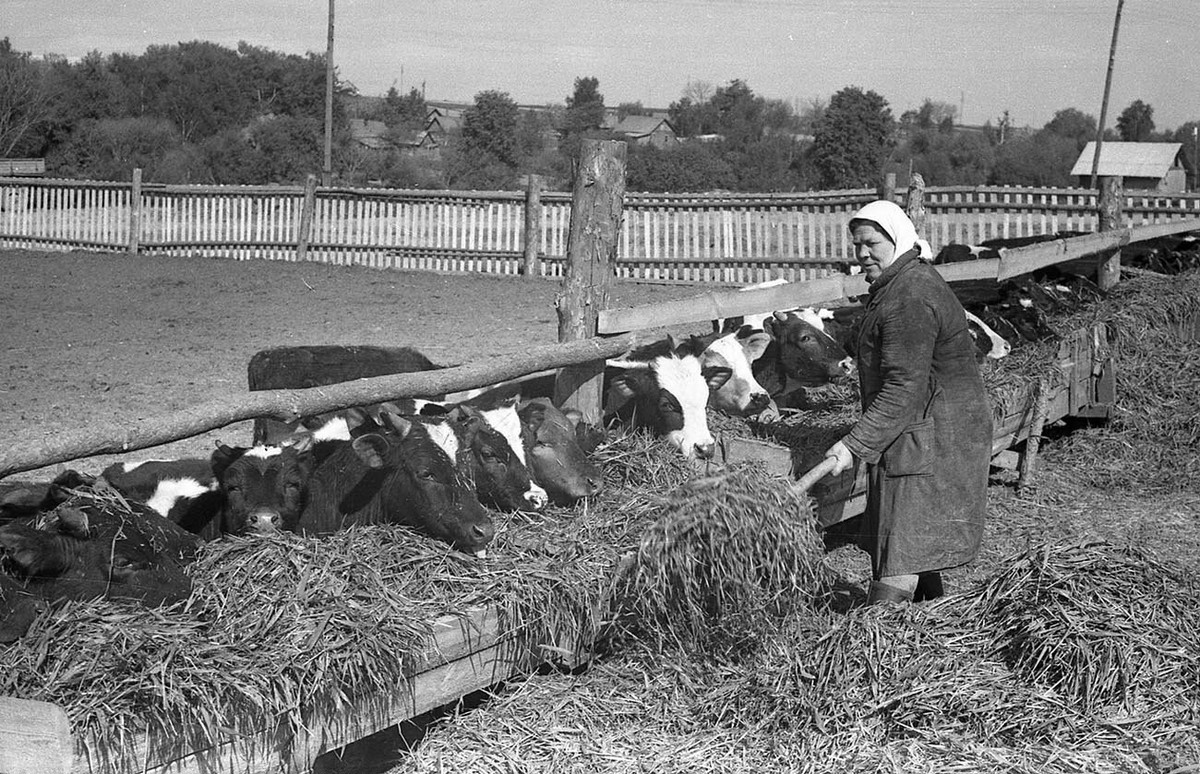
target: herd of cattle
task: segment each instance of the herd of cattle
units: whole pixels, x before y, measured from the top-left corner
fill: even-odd
[[[251,447],[218,446],[209,458],[112,464],[95,479],[70,470],[48,485],[0,485],[0,639],[9,642],[25,632],[41,600],[105,595],[161,603],[184,599],[191,589],[184,567],[205,538],[282,531],[321,535],[356,524],[406,524],[459,550],[482,556],[495,533],[495,512],[540,511],[550,502],[566,506],[601,492],[604,477],[592,454],[606,434],[537,394],[535,382],[517,382],[479,391],[456,403],[411,399],[355,408],[305,419],[294,425],[260,420]],[[686,457],[712,458],[716,443],[708,425],[708,409],[768,421],[782,408],[801,406],[807,390],[851,377],[860,304],[830,310],[805,308],[716,321],[709,335],[665,338],[608,363],[605,377],[604,424],[648,429]],[[1076,307],[1097,290],[1082,278],[1059,276],[1006,283],[990,302],[975,309],[952,334],[973,337],[980,359],[1001,359],[1022,342],[1055,335],[1045,316]],[[410,348],[316,346],[275,348],[256,354],[249,365],[250,389],[315,387],[353,379],[439,368]]]

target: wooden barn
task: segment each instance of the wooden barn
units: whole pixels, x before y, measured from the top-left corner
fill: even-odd
[[[1186,173],[1181,154],[1182,143],[1120,142],[1103,142],[1101,149],[1097,176],[1123,177],[1126,190],[1142,190],[1163,193],[1182,193],[1186,186]],[[1080,155],[1071,171],[1071,175],[1076,176],[1080,187],[1087,187],[1090,183],[1096,147],[1094,142],[1089,142]]]
[[[679,142],[679,138],[674,128],[667,119],[649,116],[632,115],[626,117],[617,123],[612,129],[614,133],[623,137],[634,144],[643,145],[649,145],[662,148],[674,145]]]

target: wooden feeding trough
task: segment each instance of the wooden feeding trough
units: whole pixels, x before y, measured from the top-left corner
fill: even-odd
[[[994,466],[1029,470],[1037,452],[1036,445],[1028,442],[1040,436],[1043,426],[1067,417],[1106,418],[1115,397],[1115,366],[1109,350],[1108,332],[1104,324],[1097,323],[1064,336],[1059,343],[1053,366],[1060,378],[1045,378],[1031,385],[1018,396],[1008,398],[1003,414],[994,419],[992,453]],[[722,439],[718,446],[721,464],[760,462],[775,475],[797,478],[805,472],[805,464],[799,451],[776,441],[757,438],[730,437]],[[866,505],[867,480],[865,467],[830,478],[813,489],[819,524],[827,527],[863,513]],[[1012,449],[1022,442],[1027,442],[1021,454]]]
[[[431,625],[429,655],[391,691],[360,697],[341,712],[309,716],[299,734],[289,732],[284,724],[264,719],[259,732],[198,749],[187,747],[182,741],[141,736],[134,741],[131,752],[114,757],[95,737],[72,738],[64,709],[50,703],[0,697],[0,772],[7,774],[92,774],[110,771],[166,772],[173,774],[206,774],[217,771],[257,772],[308,771],[318,756],[529,670],[539,663],[550,661],[573,666],[582,643],[578,632],[563,632],[560,642],[541,644],[536,650],[524,647],[512,633],[504,633],[495,608],[477,607],[461,615],[447,615]]]

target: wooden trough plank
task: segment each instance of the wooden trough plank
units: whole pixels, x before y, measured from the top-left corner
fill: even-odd
[[[65,774],[71,770],[74,748],[67,716],[63,709],[51,703],[0,697],[0,774]]]

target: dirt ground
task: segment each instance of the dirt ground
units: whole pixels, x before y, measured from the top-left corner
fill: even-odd
[[[103,422],[121,425],[246,391],[246,365],[256,350],[295,343],[414,346],[436,362],[450,365],[557,341],[557,320],[554,303],[560,280],[426,273],[278,261],[156,257],[98,253],[6,250],[0,258],[0,436],[12,443],[37,443],[40,439]],[[250,423],[243,422],[190,439],[117,457],[100,455],[13,476],[44,480],[67,467],[94,474],[114,460],[207,456],[217,439],[233,444],[250,442]],[[622,282],[614,288],[611,306],[626,306],[696,294],[696,287]]]

